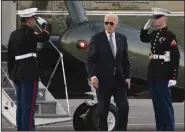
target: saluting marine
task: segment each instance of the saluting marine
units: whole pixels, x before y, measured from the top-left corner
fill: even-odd
[[[171,95],[171,86],[172,86],[176,85],[176,81],[178,76],[178,72],[180,55],[179,50],[177,44],[177,40],[176,36],[173,32],[169,30],[166,24],[167,18],[166,14],[170,14],[170,11],[164,9],[158,8],[152,8],[153,14],[153,25],[158,29],[156,30],[155,30],[150,33],[148,32],[152,24],[152,19],[149,19],[143,28],[141,29],[140,38],[142,42],[150,42],[151,46],[150,61],[148,69],[148,79],[149,85],[152,95],[152,99],[154,107],[156,124],[157,131],[161,130],[166,131],[166,130],[171,131],[175,129],[174,116],[174,112],[172,104]]]
[[[34,30],[33,29],[35,22],[36,17],[35,16],[35,12],[39,9],[35,8],[31,8],[23,10],[22,10],[16,13],[20,15],[21,21],[22,24],[20,28],[13,31],[10,36],[9,40],[8,49],[8,72],[10,79],[14,82],[16,90],[16,95],[17,107],[16,118],[17,130],[20,131],[31,131],[35,130],[34,115],[35,106],[36,102],[38,87],[38,83],[39,79],[37,63],[37,57],[36,52],[37,42],[44,42],[49,40],[49,38],[50,34],[48,29],[48,25],[42,18],[38,17],[37,20],[42,26],[43,27],[43,31],[39,34],[35,34]]]

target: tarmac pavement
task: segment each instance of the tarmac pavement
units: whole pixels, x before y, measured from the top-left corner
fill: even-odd
[[[128,131],[155,131],[155,122],[154,113],[153,109],[152,100],[148,99],[129,99],[129,104],[130,108],[128,124]],[[51,125],[43,126],[36,127],[36,131],[74,131],[72,121],[68,121],[70,122],[59,123]],[[184,102],[182,103],[175,103],[173,104],[175,113],[175,115],[176,131],[184,131]],[[72,116],[75,110],[84,100],[82,99],[70,99],[69,101],[71,115],[72,113]],[[11,127],[5,120],[2,120],[2,131],[16,131],[16,129]],[[66,100],[58,100],[60,104],[64,107],[65,110],[67,110],[66,104]]]

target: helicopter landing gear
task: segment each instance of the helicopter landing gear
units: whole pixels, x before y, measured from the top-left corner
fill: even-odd
[[[73,126],[75,131],[87,131],[86,123],[86,119],[87,113],[89,110],[91,106],[87,105],[84,101],[84,103],[80,104],[75,111],[73,117]]]
[[[95,131],[99,130],[98,123],[99,125],[98,113],[97,109],[97,105],[96,103],[93,107],[92,106],[88,112],[87,116],[86,125],[91,131]],[[108,131],[114,131],[116,130],[117,122],[117,108],[112,104],[110,104],[108,115],[107,120],[108,127]]]
[[[90,92],[86,92],[86,94],[91,96],[92,98],[89,100],[85,100],[82,104],[78,106],[74,113],[73,122],[74,130],[79,131],[93,131],[99,130],[99,125],[98,110],[97,106],[98,108],[97,102],[98,104],[96,92],[95,90],[89,82],[89,86],[91,87],[91,91]],[[112,96],[109,108],[108,117],[107,116],[108,131],[112,131],[116,130],[117,122],[117,115],[118,111],[116,107],[111,102],[113,101],[113,97]]]
[[[98,114],[97,103],[92,105],[90,105],[85,102],[83,103],[77,107],[76,111],[74,112],[73,121],[74,130],[77,131],[94,131],[99,130],[98,124],[99,124]],[[116,130],[117,122],[117,108],[112,104],[110,104],[108,115],[107,121],[108,127],[108,131],[112,131]]]

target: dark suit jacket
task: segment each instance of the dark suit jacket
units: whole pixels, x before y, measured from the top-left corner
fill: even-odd
[[[128,50],[127,39],[125,36],[118,33],[115,33],[116,43],[117,47],[117,51],[116,58],[114,58],[109,43],[106,33],[104,31],[92,36],[92,37],[90,41],[88,52],[87,62],[86,64],[88,76],[90,78],[96,75],[99,81],[99,86],[106,87],[108,87],[109,86],[111,81],[114,77],[114,68],[116,68],[116,76],[117,76],[124,82],[125,79],[130,78],[130,66],[128,54]]]

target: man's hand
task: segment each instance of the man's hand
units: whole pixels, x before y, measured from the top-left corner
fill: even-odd
[[[91,80],[91,84],[92,84],[94,88],[98,88],[98,81],[97,77],[93,77]]]
[[[147,30],[151,27],[152,23],[152,19],[148,19],[147,23],[145,24],[143,29],[146,30]]]
[[[37,20],[40,25],[44,25],[42,24],[47,23],[47,21],[40,17],[37,17]]]
[[[131,84],[131,79],[127,79],[124,81],[128,84],[128,88],[130,88]]]
[[[168,87],[175,86],[177,82],[176,80],[169,80]]]

